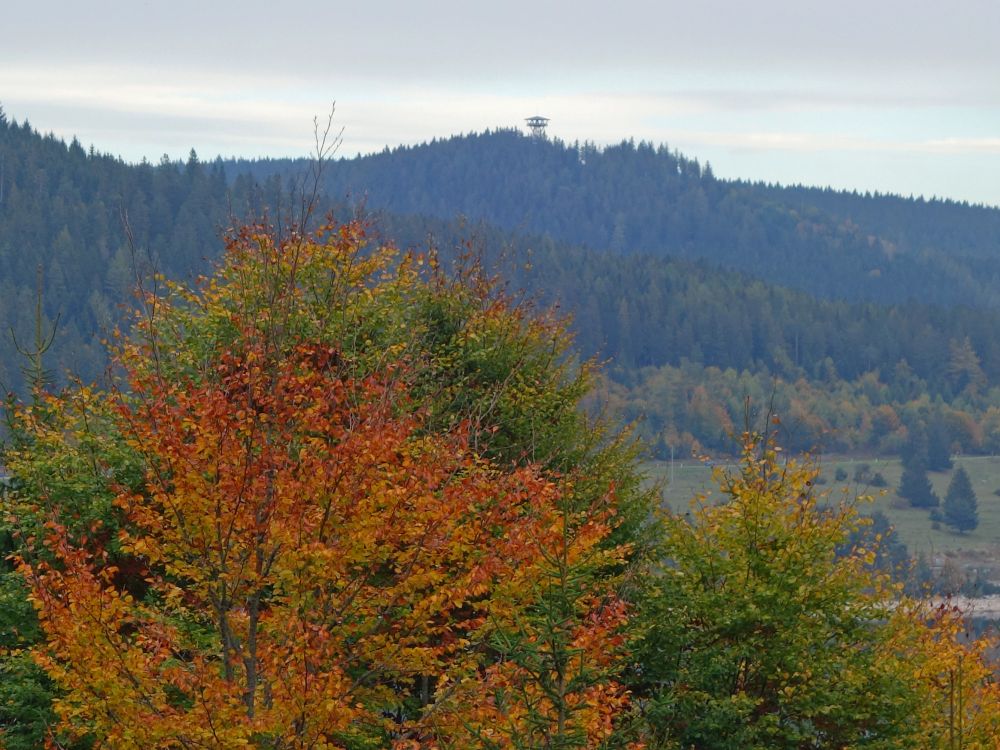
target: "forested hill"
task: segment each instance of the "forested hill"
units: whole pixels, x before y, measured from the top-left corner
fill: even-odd
[[[515,235],[486,226],[385,214],[377,221],[381,232],[405,246],[420,246],[429,236],[446,249],[467,239],[487,253],[487,264],[498,267],[506,281],[543,304],[557,305],[573,316],[577,344],[584,355],[611,359],[619,370],[633,370],[688,361],[716,367],[767,371],[788,379],[854,379],[874,370],[890,372],[903,360],[909,373],[923,381],[922,391],[950,400],[969,383],[958,361],[967,348],[977,364],[976,380],[1000,384],[1000,311],[910,303],[893,305],[821,299],[697,261],[595,251],[537,236]]]
[[[850,221],[906,252],[941,251],[949,257],[970,260],[974,258],[996,258],[1000,253],[1000,209],[945,200],[931,200],[887,194],[850,192],[801,186],[780,186],[757,183],[753,187],[771,199],[798,210],[818,209],[842,221]]]
[[[387,214],[379,219],[381,231],[405,245],[423,246],[430,236],[445,249],[471,237],[473,246],[486,250],[488,264],[498,266],[510,285],[545,305],[557,305],[570,316],[580,353],[607,361],[608,387],[603,396],[614,413],[640,422],[639,430],[658,449],[729,451],[742,417],[745,396],[760,404],[771,401],[786,420],[788,448],[896,453],[913,430],[936,426],[950,445],[965,452],[1000,451],[1000,310],[910,303],[892,305],[822,299],[696,261],[594,251],[540,237],[516,235],[485,226]]]
[[[615,252],[702,259],[824,297],[890,303],[917,300],[942,304],[1000,305],[1000,210],[942,201],[927,201],[717,180],[709,167],[665,147],[628,141],[609,148],[529,138],[512,129],[444,139],[334,163],[326,170],[328,194],[390,211],[450,218],[460,214],[519,232],[543,233],[562,241]],[[249,170],[260,178],[301,168],[295,161],[229,161],[226,169],[232,176]]]
[[[16,354],[11,338],[12,329],[24,349],[32,348],[38,272],[40,268],[46,332],[59,320],[58,331],[47,361],[57,377],[66,367],[88,379],[99,376],[106,363],[105,351],[100,341],[117,319],[119,306],[132,301],[130,294],[135,285],[135,268],[155,268],[174,277],[204,271],[207,259],[219,251],[219,232],[228,217],[225,181],[220,165],[207,169],[193,157],[186,166],[172,163],[129,165],[113,157],[84,149],[76,140],[67,144],[50,136],[42,137],[27,123],[10,122],[0,109],[0,374],[2,387],[20,390],[22,358]],[[133,233],[136,258],[126,236],[126,219]]]
[[[823,446],[840,450],[895,451],[912,425],[946,421],[951,438],[964,450],[995,450],[1000,438],[1000,309],[824,299],[718,266],[718,262],[579,245],[556,238],[557,232],[510,231],[487,223],[379,211],[373,232],[404,246],[425,247],[430,236],[446,251],[468,241],[484,249],[488,263],[497,262],[512,286],[570,313],[582,355],[607,361],[610,378],[603,394],[613,410],[629,418],[644,417],[641,429],[655,444],[725,450],[747,393],[762,401],[774,392],[778,408],[807,425],[794,436],[789,448]],[[193,152],[187,162],[129,165],[74,142],[67,144],[0,117],[0,384],[23,393],[19,355],[7,330],[13,328],[23,348],[31,348],[38,267],[41,271],[46,331],[60,318],[54,345],[45,362],[58,379],[67,368],[87,380],[99,377],[106,363],[101,340],[129,303],[136,273],[153,267],[174,279],[205,272],[221,250],[223,229],[268,205],[289,205],[283,173],[292,163],[256,163],[257,177],[225,175],[223,162],[201,163]],[[435,143],[426,149],[479,148],[491,138],[513,150],[536,149],[552,158],[573,152],[573,164],[601,165],[613,186],[615,158],[660,163],[684,189],[717,183],[692,161],[644,147],[586,151],[502,133]],[[330,165],[338,180],[350,165],[377,164],[391,177],[393,154]],[[920,277],[941,287],[941,297],[959,296],[952,278]],[[952,205],[986,226],[997,212]],[[404,174],[420,156],[420,148],[398,151]],[[725,190],[764,197],[770,188],[730,185]],[[587,184],[628,206],[587,171]],[[819,274],[815,266],[789,264],[803,279]],[[824,194],[830,217],[838,213],[837,196]],[[412,201],[431,200],[430,192],[413,188]],[[760,213],[787,211],[772,200]],[[904,212],[917,212],[918,202],[901,201]],[[987,253],[985,240],[967,253]],[[928,210],[944,210],[945,204],[927,204]],[[751,221],[764,221],[746,206]],[[135,241],[128,242],[125,216]],[[809,194],[794,188],[787,196]]]

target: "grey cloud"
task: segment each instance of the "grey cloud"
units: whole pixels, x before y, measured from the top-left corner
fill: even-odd
[[[634,0],[612,4],[583,0],[572,4],[519,0],[497,3],[387,1],[354,3],[289,0],[281,4],[259,0],[209,2],[189,0],[132,2],[53,0],[44,4],[18,3],[4,9],[5,25],[16,33],[6,35],[0,61],[124,63],[276,73],[319,81],[345,76],[358,81],[404,84],[430,79],[482,83],[515,77],[546,78],[593,73],[733,71],[734,76],[755,68],[840,75],[851,73],[905,82],[961,76],[989,82],[1000,65],[1000,47],[993,42],[1000,23],[1000,4],[992,0],[955,0],[949,3],[917,3],[898,0],[845,0],[837,3],[800,0],[641,2]]]

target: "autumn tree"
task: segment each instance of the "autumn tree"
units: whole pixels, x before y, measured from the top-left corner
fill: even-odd
[[[998,645],[995,637],[970,638],[965,613],[949,603],[935,604],[922,600],[902,599],[887,623],[889,635],[888,648],[899,657],[903,666],[901,677],[916,700],[913,713],[906,719],[910,733],[907,746],[923,749],[946,750],[965,748],[972,750],[994,750],[1000,735],[1000,685],[995,678],[996,661],[989,652]]]
[[[740,750],[744,748],[993,748],[1000,733],[1000,703],[988,656],[993,640],[968,638],[960,612],[950,607],[937,608],[901,596],[900,588],[875,567],[881,540],[858,514],[858,499],[824,495],[815,491],[816,465],[786,459],[768,436],[746,432],[739,469],[715,472],[722,497],[698,496],[687,513],[667,517],[662,564],[640,613],[643,637],[636,650],[635,703],[650,747]]]
[[[897,661],[887,647],[888,634],[877,625],[891,613],[886,579],[866,568],[876,557],[869,547],[837,550],[862,523],[853,502],[831,502],[814,491],[817,467],[782,461],[773,441],[748,431],[744,436],[742,462],[736,472],[716,471],[721,498],[702,496],[692,501],[690,513],[669,516],[663,550],[664,564],[643,612],[648,629],[638,653],[641,665],[636,691],[655,742],[668,747],[730,749],[870,746],[892,748],[907,732],[904,719],[916,700],[898,680]]]
[[[105,421],[127,460],[97,449],[83,452],[105,482],[95,495],[110,499],[112,535],[104,518],[76,519],[44,483],[26,488],[15,501],[43,524],[19,555],[46,638],[35,657],[63,693],[56,704],[65,736],[93,739],[103,747],[368,747],[375,746],[594,747],[612,742],[627,695],[619,682],[628,606],[622,595],[647,512],[624,443],[609,442],[576,410],[587,372],[564,359],[565,337],[554,321],[528,317],[494,293],[480,277],[448,278],[431,258],[393,260],[390,249],[367,247],[362,227],[352,224],[280,239],[260,227],[233,233],[220,271],[193,288],[170,284],[166,294],[147,294],[133,333],[118,344],[115,357],[124,381],[111,397],[80,387],[72,395],[88,403],[84,414]],[[24,414],[28,440],[7,458],[14,474],[31,475],[84,441],[68,424],[34,419]],[[115,476],[121,463],[140,466],[139,479]]]

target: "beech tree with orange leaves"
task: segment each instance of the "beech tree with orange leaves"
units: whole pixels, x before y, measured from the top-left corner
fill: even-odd
[[[164,293],[147,293],[131,334],[118,340],[115,359],[122,380],[111,395],[82,387],[26,408],[19,419],[25,437],[6,459],[14,475],[28,477],[17,514],[26,542],[19,562],[46,637],[34,656],[61,690],[51,743],[82,738],[104,748],[602,747],[625,743],[617,725],[629,702],[618,677],[626,660],[629,607],[623,595],[648,511],[648,498],[635,481],[627,445],[606,439],[576,409],[588,372],[565,360],[566,336],[554,320],[527,317],[484,284],[446,277],[432,258],[395,260],[390,248],[368,248],[362,226],[349,224],[281,238],[258,226],[233,233],[218,273],[191,288],[169,283]],[[111,503],[102,518],[84,518],[51,487],[45,464],[66,455],[81,477],[69,491]]]

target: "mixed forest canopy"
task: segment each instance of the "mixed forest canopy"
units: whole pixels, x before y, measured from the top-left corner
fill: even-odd
[[[401,255],[353,222],[303,232],[253,224],[229,232],[224,256],[209,276],[143,293],[127,333],[114,336],[110,384],[50,390],[36,371],[28,398],[6,409],[11,434],[2,455],[10,474],[0,489],[0,739],[7,750],[59,747],[73,750],[282,749],[672,750],[799,750],[803,748],[989,748],[1000,731],[1000,701],[985,638],[969,639],[958,609],[907,599],[878,565],[879,545],[859,511],[864,501],[817,492],[817,466],[783,459],[770,430],[743,432],[738,466],[715,474],[724,503],[693,501],[687,514],[659,514],[657,489],[641,481],[632,444],[580,410],[593,370],[570,356],[571,341],[558,318],[519,305],[473,265],[450,271],[434,253]]]
[[[624,420],[640,419],[639,430],[661,454],[693,450],[732,451],[745,397],[774,402],[785,418],[791,448],[897,453],[914,429],[941,428],[952,450],[994,453],[1000,446],[1000,311],[996,297],[1000,242],[1000,210],[943,201],[867,195],[719,180],[708,168],[665,147],[627,142],[608,148],[527,138],[515,131],[499,130],[331,162],[323,173],[328,205],[339,216],[367,215],[374,232],[404,248],[436,242],[445,259],[471,246],[526,295],[569,314],[580,353],[609,362],[599,399]],[[201,162],[193,152],[184,163],[131,164],[36,132],[3,116],[0,120],[0,309],[22,348],[30,348],[40,277],[45,331],[60,320],[47,365],[60,383],[68,369],[87,380],[100,377],[107,363],[100,341],[113,328],[135,282],[152,271],[183,280],[203,272],[217,255],[217,236],[244,215],[287,212],[307,164],[290,160]],[[22,359],[9,335],[0,340],[0,383],[23,393]]]

